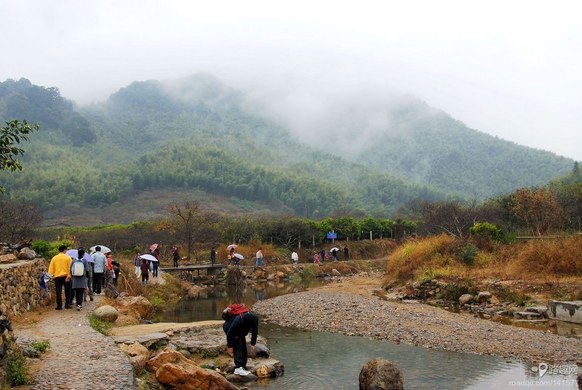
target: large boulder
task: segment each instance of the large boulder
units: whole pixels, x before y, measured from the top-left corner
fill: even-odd
[[[27,247],[25,247],[20,250],[18,255],[18,259],[25,260],[32,260],[36,258],[36,252],[33,250]]]
[[[15,255],[11,253],[6,254],[0,255],[0,263],[12,263],[16,261],[17,259]]]
[[[140,319],[145,319],[150,317],[153,311],[153,306],[145,297],[141,296],[126,296],[122,297],[120,296],[115,300],[115,304],[119,311]]]
[[[359,390],[404,390],[402,374],[395,364],[382,358],[377,358],[367,362],[364,366],[363,366],[359,375]]]
[[[487,303],[490,298],[491,298],[492,294],[488,291],[483,291],[478,293],[476,300],[479,303]]]
[[[94,311],[93,315],[99,320],[107,322],[114,323],[117,319],[119,314],[117,310],[113,307],[109,305],[104,305],[99,307]]]
[[[199,367],[178,352],[167,349],[148,361],[147,366],[149,370],[155,372],[156,378],[161,384],[168,386],[173,389],[182,390],[237,390],[239,389],[217,372]]]
[[[470,294],[464,294],[459,297],[459,304],[461,305],[470,304],[473,300],[473,296]]]

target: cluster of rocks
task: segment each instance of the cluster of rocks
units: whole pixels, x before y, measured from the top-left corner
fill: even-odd
[[[247,367],[251,373],[247,376],[234,375],[235,368],[231,358],[226,353],[227,345],[222,327],[223,321],[205,321],[193,323],[167,323],[145,324],[141,323],[151,314],[151,305],[144,297],[120,297],[115,300],[114,305],[103,305],[95,310],[94,314],[98,319],[120,325],[131,323],[130,317],[139,324],[112,328],[112,338],[129,358],[137,377],[146,370],[154,375],[159,383],[179,389],[207,389],[237,389],[232,383],[254,381],[260,378],[273,378],[283,374],[284,368],[280,361],[272,359],[265,339],[259,336],[253,352],[247,344],[249,360]]]
[[[8,264],[16,262],[18,260],[31,260],[36,259],[37,255],[35,251],[31,249],[29,243],[22,243],[11,245],[4,243],[0,243],[0,264]]]
[[[453,308],[466,311],[474,314],[482,318],[496,320],[507,318],[524,321],[542,321],[548,319],[547,306],[533,306],[527,307],[519,306],[512,302],[507,301],[503,301],[496,295],[489,291],[482,291],[472,294],[466,293],[461,295],[456,302],[441,298],[447,294],[448,290],[459,289],[458,285],[452,285],[448,283],[434,279],[421,282],[416,282],[408,289],[387,294],[387,299],[398,301],[411,301],[418,300],[433,305],[448,308]]]
[[[194,388],[204,389],[203,383],[215,383],[226,389],[235,388],[230,383],[254,381],[260,378],[272,378],[282,375],[284,371],[283,365],[277,360],[270,358],[270,352],[264,339],[260,336],[253,352],[249,349],[249,361],[247,367],[252,374],[245,376],[233,375],[235,369],[232,359],[226,357],[226,343],[221,321],[205,321],[193,324],[178,324],[163,331],[125,335],[113,336],[114,340],[124,352],[128,355],[136,373],[141,373],[144,369],[154,374],[158,382],[168,386],[174,386],[178,383],[188,383]],[[160,324],[151,324],[156,328]]]

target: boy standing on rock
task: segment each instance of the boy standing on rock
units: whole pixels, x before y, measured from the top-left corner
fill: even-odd
[[[72,301],[71,296],[71,278],[70,269],[72,261],[72,258],[65,253],[67,249],[67,245],[62,245],[58,248],[60,252],[52,258],[49,265],[48,273],[54,277],[55,288],[56,292],[56,310],[62,310],[63,306],[62,301],[62,291],[64,286],[65,294],[65,308],[72,308],[67,304]]]

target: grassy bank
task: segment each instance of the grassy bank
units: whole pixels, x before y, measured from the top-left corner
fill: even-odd
[[[582,299],[582,240],[581,235],[564,238],[532,240],[507,244],[501,244],[481,250],[476,243],[461,240],[445,235],[431,237],[409,241],[396,249],[390,257],[386,268],[385,285],[404,284],[415,281],[419,282],[430,279],[436,279],[474,286],[479,286],[495,281],[513,281],[511,288],[520,286],[518,290],[525,290],[549,297],[572,299]]]

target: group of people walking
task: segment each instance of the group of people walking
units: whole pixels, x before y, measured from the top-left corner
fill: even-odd
[[[110,251],[106,254],[102,253],[100,246],[94,247],[94,252],[89,256],[83,247],[79,247],[76,251],[76,256],[73,257],[67,253],[67,245],[61,245],[58,249],[60,252],[51,259],[48,270],[48,277],[54,280],[56,299],[56,310],[69,309],[73,308],[73,301],[75,301],[77,310],[80,311],[87,296],[92,302],[94,294],[100,295],[106,283],[116,284],[119,276],[120,268],[120,264],[113,260]],[[63,289],[65,301],[63,306]]]

